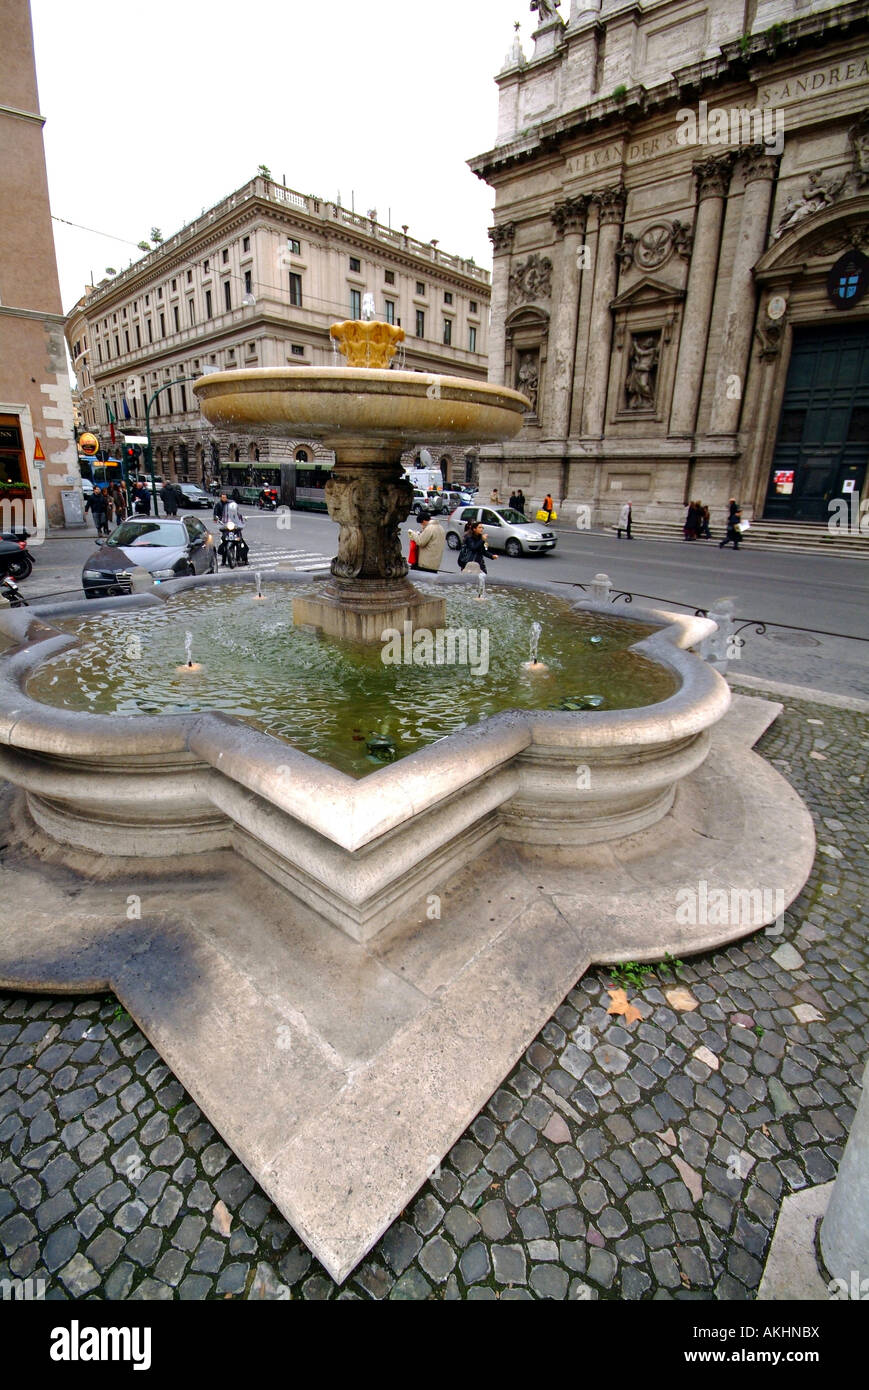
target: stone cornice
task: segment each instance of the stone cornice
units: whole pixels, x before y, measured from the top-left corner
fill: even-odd
[[[869,30],[869,3],[865,0],[853,0],[853,3],[806,15],[740,41],[723,44],[719,55],[678,69],[672,77],[650,89],[639,83],[621,97],[604,97],[540,123],[520,138],[505,145],[495,147],[467,161],[474,174],[485,181],[516,166],[533,161],[570,139],[614,125],[628,116],[631,124],[653,113],[694,100],[729,81],[757,83],[771,65],[804,50],[818,50],[820,38],[833,42],[840,37],[850,37]],[[574,36],[588,32],[566,30],[566,43]],[[513,71],[524,76],[534,64]],[[595,27],[604,33],[607,24],[598,22]]]
[[[65,315],[43,311],[0,305],[0,316],[6,316],[16,318],[20,318],[52,323],[62,326],[66,325],[67,319]]]
[[[0,104],[0,115],[10,116],[14,118],[37,124],[41,127],[44,126],[46,118],[38,113],[28,111],[3,104]]]

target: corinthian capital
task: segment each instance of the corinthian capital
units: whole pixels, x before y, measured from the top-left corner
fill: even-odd
[[[771,155],[765,145],[759,144],[742,148],[739,153],[746,185],[751,182],[758,179],[772,180],[775,178],[779,160],[777,156]]]
[[[569,198],[555,204],[551,212],[551,219],[559,235],[562,236],[569,232],[583,232],[585,228],[587,208],[589,200],[587,194],[574,198]]]
[[[591,201],[598,206],[600,226],[619,225],[623,218],[626,201],[626,191],[622,185],[617,185],[605,189],[593,192],[591,196]]]
[[[708,158],[694,162],[692,166],[698,188],[698,200],[710,197],[724,197],[728,190],[735,157],[731,151],[720,156]]]
[[[488,236],[492,242],[495,254],[510,249],[515,233],[515,225],[511,222],[496,225],[488,229]]]

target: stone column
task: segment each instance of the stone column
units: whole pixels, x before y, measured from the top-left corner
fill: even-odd
[[[820,1231],[820,1248],[824,1263],[833,1277],[845,1281],[851,1298],[867,1297],[860,1290],[861,1281],[867,1281],[865,1287],[869,1293],[869,1065],[863,1076],[863,1089]],[[852,1291],[852,1283],[856,1285],[857,1292]]]
[[[730,277],[727,305],[721,338],[719,361],[709,427],[710,435],[734,435],[737,431],[755,318],[755,292],[752,270],[767,244],[769,212],[778,160],[759,145],[744,151],[741,156],[745,182],[739,233]],[[734,394],[732,378],[738,378],[739,395]]]
[[[494,252],[491,299],[491,316],[489,338],[489,365],[488,380],[494,384],[505,385],[505,322],[507,313],[511,252],[515,229],[514,223],[508,222],[491,227],[488,233]]]
[[[697,204],[692,251],[672,400],[669,432],[670,436],[693,437],[698,408],[715,285],[724,203],[733,163],[731,155],[696,162],[693,167],[697,183]]]
[[[616,186],[592,194],[591,198],[599,209],[599,223],[589,339],[589,359],[586,373],[581,430],[583,436],[602,437],[605,417],[606,399],[610,368],[613,324],[610,306],[616,292],[618,268],[616,252],[621,240],[621,225],[627,196],[623,187]]]
[[[551,381],[548,434],[563,441],[568,436],[575,360],[580,280],[580,253],[585,232],[587,197],[568,199],[556,205],[550,216],[561,239],[560,270],[554,318],[550,339]]]

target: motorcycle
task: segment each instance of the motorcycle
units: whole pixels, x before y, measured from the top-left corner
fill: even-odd
[[[260,495],[257,501],[257,505],[259,509],[273,511],[277,510],[277,494],[270,491],[266,491]]]
[[[25,531],[10,531],[0,533],[0,575],[8,574],[19,580],[27,579],[32,572],[34,563],[33,557],[27,549],[27,540],[29,533]]]
[[[0,596],[8,601],[10,607],[30,606],[21,594],[17,582],[7,573],[0,581]]]
[[[221,529],[224,562],[229,569],[240,567],[247,564],[248,554],[248,548],[244,540],[242,530],[235,522],[229,521]]]

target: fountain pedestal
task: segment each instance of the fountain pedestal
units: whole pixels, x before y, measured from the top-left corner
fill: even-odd
[[[410,513],[413,497],[412,484],[403,478],[399,459],[373,459],[357,449],[352,459],[338,458],[326,487],[326,503],[330,517],[340,525],[338,552],[331,565],[331,577],[320,594],[294,599],[293,620],[296,625],[313,625],[329,635],[367,643],[379,642],[385,629],[398,628],[409,621],[413,628],[438,628],[445,624],[445,599],[423,596],[408,580],[408,567],[401,550],[399,525]]]

